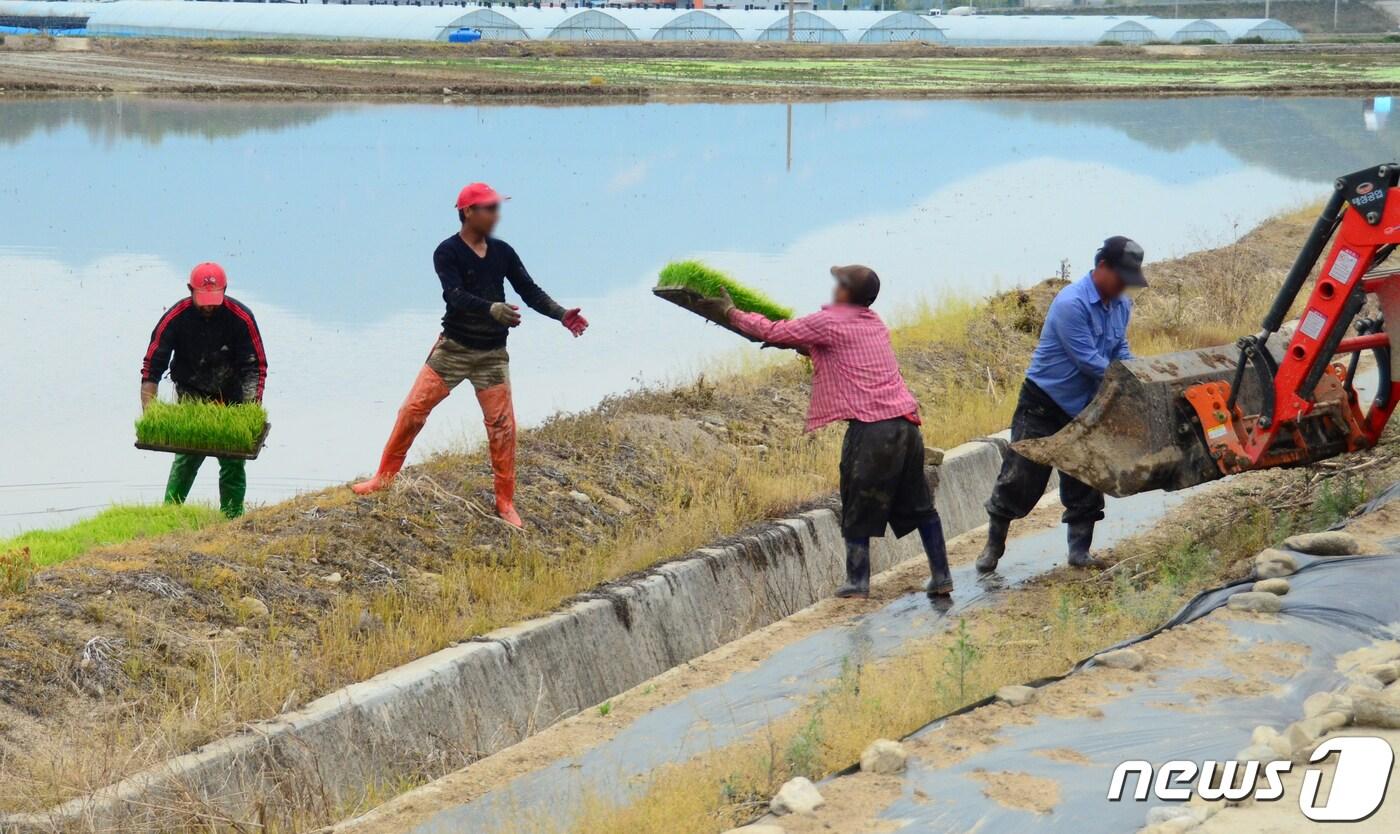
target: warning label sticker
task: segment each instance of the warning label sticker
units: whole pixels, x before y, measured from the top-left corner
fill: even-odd
[[[1327,275],[1342,284],[1348,284],[1352,278],[1357,266],[1359,258],[1356,253],[1348,249],[1341,249]]]
[[[1210,428],[1206,433],[1208,439],[1213,441],[1222,439],[1227,433],[1227,428],[1222,425],[1221,425]]]
[[[1323,314],[1316,310],[1309,310],[1302,320],[1299,328],[1302,333],[1312,339],[1317,340],[1327,322],[1327,317]]]

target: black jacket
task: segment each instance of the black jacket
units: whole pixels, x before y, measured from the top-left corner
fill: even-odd
[[[447,308],[443,321],[443,331],[446,336],[467,347],[490,350],[505,346],[509,328],[495,321],[490,314],[491,304],[505,301],[504,283],[508,280],[515,291],[530,308],[552,319],[562,320],[565,310],[534,282],[513,248],[502,240],[488,237],[486,257],[479,257],[456,233],[439,244],[434,254],[434,266],[440,281]]]
[[[194,396],[232,404],[262,400],[268,365],[261,335],[251,310],[227,295],[224,304],[207,320],[187,297],[164,313],[153,332],[142,367],[142,382],[159,382],[167,369],[181,396]]]

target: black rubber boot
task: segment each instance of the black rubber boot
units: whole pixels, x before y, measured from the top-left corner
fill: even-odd
[[[953,583],[949,566],[941,519],[936,515],[932,519],[919,527],[919,533],[930,565],[930,579],[924,584],[924,590],[929,597],[944,597],[952,595]]]
[[[979,574],[987,574],[995,571],[1000,559],[1005,554],[1006,540],[1009,530],[1010,520],[996,515],[989,515],[988,532],[987,541],[982,552],[976,561],[976,568]]]
[[[847,540],[846,545],[847,556],[846,560],[847,580],[836,592],[837,598],[868,598],[871,567],[868,541],[860,542]]]
[[[1072,524],[1068,526],[1068,563],[1073,567],[1100,569],[1107,567],[1107,563],[1092,556],[1091,551],[1094,528],[1094,521]]]

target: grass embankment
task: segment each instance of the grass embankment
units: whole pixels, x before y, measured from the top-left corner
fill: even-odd
[[[688,260],[669,263],[660,272],[657,287],[675,287],[689,289],[710,297],[718,296],[722,291],[727,292],[737,308],[744,311],[758,313],[772,320],[784,320],[793,318],[793,310],[774,301],[765,294],[739,283],[730,276],[699,261]]]
[[[40,809],[326,692],[483,632],[553,608],[572,595],[670,558],[764,518],[784,513],[834,489],[840,431],[801,434],[809,381],[805,364],[791,360],[751,373],[610,399],[592,411],[555,418],[521,436],[517,503],[530,529],[514,534],[490,515],[491,471],[483,452],[443,455],[407,470],[389,495],[362,500],[340,487],[256,511],[239,522],[107,548],[47,570],[25,593],[0,597],[0,810]],[[982,303],[950,303],[904,316],[893,337],[906,376],[923,406],[926,442],[945,447],[1005,426],[1052,287],[1045,286]],[[1225,341],[1254,328],[1312,219],[1307,213],[1272,220],[1235,247],[1156,266],[1152,291],[1140,299],[1133,338],[1155,350]],[[436,776],[473,759],[473,749],[429,763],[404,763],[404,782]],[[297,808],[299,831],[338,818],[351,808]],[[77,662],[93,639],[110,648],[98,664]],[[243,601],[251,596],[267,606],[266,616]],[[268,797],[270,820],[280,814],[274,797]],[[1219,303],[1250,294],[1249,303]]]
[[[154,401],[146,408],[135,424],[137,441],[146,445],[230,453],[251,453],[255,451],[267,421],[267,412],[260,403],[226,405],[198,400],[184,400],[177,403]]]
[[[560,809],[516,822],[492,834],[613,834],[715,834],[763,813],[768,799],[787,780],[797,776],[819,779],[846,768],[877,738],[903,738],[937,718],[993,694],[1000,687],[1063,674],[1079,659],[1159,626],[1196,593],[1248,572],[1247,559],[1295,532],[1322,529],[1345,517],[1375,489],[1387,486],[1397,477],[1397,436],[1392,431],[1385,446],[1366,455],[1380,464],[1357,476],[1321,477],[1315,472],[1262,473],[1219,488],[1223,493],[1174,515],[1169,523],[1113,549],[1120,559],[1131,554],[1111,572],[1089,578],[1062,571],[963,616],[951,631],[918,643],[894,658],[866,664],[852,657],[840,676],[816,698],[747,740],[660,770],[638,800],[619,804],[594,796],[583,799],[576,819]]]

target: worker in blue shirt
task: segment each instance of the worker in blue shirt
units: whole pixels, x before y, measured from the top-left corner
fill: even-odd
[[[1017,402],[1011,426],[1012,442],[1056,434],[1094,398],[1111,361],[1132,359],[1126,337],[1132,306],[1125,289],[1147,286],[1142,270],[1144,251],[1138,243],[1121,235],[1107,238],[1094,257],[1094,270],[1064,288],[1051,304]],[[1044,493],[1052,469],[1008,450],[992,495],[985,505],[989,515],[988,540],[976,563],[979,573],[993,572],[1003,554],[1011,521],[1026,516]],[[1104,517],[1103,493],[1061,472],[1059,484],[1064,521],[1068,527],[1068,562],[1076,567],[1104,567],[1090,552],[1095,523]]]

